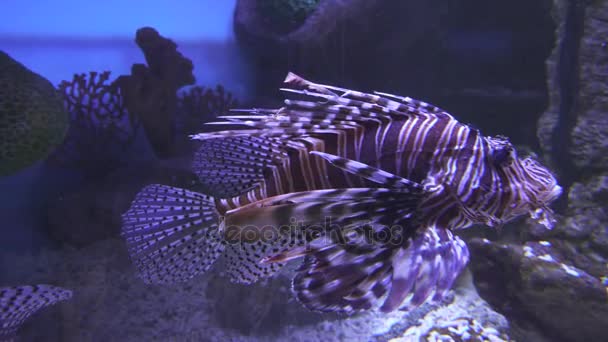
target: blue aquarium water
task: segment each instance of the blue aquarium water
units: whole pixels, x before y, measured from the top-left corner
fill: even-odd
[[[285,0],[80,2],[69,0],[40,3],[4,0],[0,9],[0,341],[602,341],[608,321],[608,121],[606,92],[608,4],[570,0],[510,1]]]

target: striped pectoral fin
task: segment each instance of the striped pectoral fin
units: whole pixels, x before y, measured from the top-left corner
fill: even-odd
[[[337,243],[328,238],[323,238],[311,243],[308,251],[308,255],[294,278],[292,287],[297,299],[310,310],[324,312],[340,312],[348,314],[373,308],[378,306],[390,287],[391,273],[391,265],[390,261],[394,252],[393,248],[384,248],[372,245],[355,247]]]
[[[446,229],[434,227],[428,227],[419,235],[410,241],[406,247],[399,248],[392,260],[392,278],[390,291],[380,309],[386,313],[397,309],[409,310],[417,307],[430,298],[436,301],[441,300],[450,289],[454,281],[469,261],[469,254],[466,243]]]
[[[147,283],[171,283],[185,281],[208,270],[223,250],[219,232],[220,220],[212,197],[184,189],[156,184],[145,187],[137,194],[128,211],[123,214],[122,236],[126,241],[131,258],[138,270],[140,277]]]
[[[45,307],[52,305],[58,302],[70,299],[73,296],[71,291],[59,287],[48,285],[36,285],[32,286],[0,287],[0,341],[13,339],[21,325],[32,315]]]
[[[308,308],[315,311],[335,311],[349,313],[375,308],[388,312],[399,309],[410,310],[420,305],[430,298],[437,300],[442,299],[468,261],[468,251],[463,241],[451,235],[450,231],[428,227],[424,233],[412,239],[407,247],[384,243],[369,244],[363,243],[339,243],[332,239],[324,237],[310,243],[305,249],[301,248],[294,254],[306,255],[306,259],[294,279],[293,289],[299,301]]]
[[[408,191],[422,193],[424,187],[420,184],[366,164],[345,158],[322,152],[316,151],[310,151],[311,154],[316,155],[324,159],[334,166],[355,175],[382,185],[384,187],[392,189],[398,189],[402,191]]]

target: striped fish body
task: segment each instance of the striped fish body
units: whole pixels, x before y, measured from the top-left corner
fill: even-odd
[[[505,137],[483,137],[477,130],[461,123],[440,108],[409,98],[380,93],[369,94],[310,82],[289,73],[284,90],[295,96],[277,110],[256,109],[243,111],[218,123],[224,130],[192,136],[202,142],[192,167],[208,190],[206,195],[154,184],[142,190],[125,216],[123,231],[134,260],[145,280],[152,283],[184,280],[203,272],[222,254],[228,258],[228,272],[234,281],[249,282],[272,275],[288,260],[307,257],[294,278],[293,291],[303,304],[312,310],[354,312],[379,306],[383,311],[413,308],[430,298],[440,300],[468,261],[467,245],[451,232],[478,223],[497,226],[527,212],[550,226],[552,213],[547,207],[561,192],[553,174],[531,158],[521,159]]]

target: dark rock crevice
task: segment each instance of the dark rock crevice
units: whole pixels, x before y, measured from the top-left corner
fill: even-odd
[[[586,2],[578,0],[568,0],[565,6],[563,34],[558,43],[559,55],[557,67],[559,91],[560,98],[557,124],[553,130],[552,139],[553,148],[552,157],[560,172],[560,182],[565,189],[573,183],[576,176],[576,168],[572,160],[570,152],[572,141],[569,134],[576,125],[578,104],[577,96],[579,89],[579,49],[584,30]]]

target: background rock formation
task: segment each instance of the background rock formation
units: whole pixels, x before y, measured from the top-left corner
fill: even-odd
[[[192,73],[193,67],[192,62],[177,51],[177,45],[169,39],[162,37],[154,28],[144,27],[137,31],[135,41],[142,50],[146,59],[147,65],[137,64],[132,65],[131,75],[119,77],[116,81],[124,97],[124,102],[129,112],[133,113],[139,117],[143,127],[156,155],[162,158],[166,158],[174,155],[175,125],[175,113],[177,106],[177,91],[184,86],[194,84],[195,79]]]
[[[608,172],[607,151],[608,131],[608,93],[605,80],[608,68],[608,52],[605,41],[608,31],[608,3],[579,1],[555,0],[553,11],[557,29],[555,48],[547,63],[550,104],[538,124],[538,136],[547,160],[559,174],[559,182],[565,187],[560,210],[562,214],[556,227],[551,232],[534,225],[519,224],[520,235],[497,241],[476,239],[470,242],[472,257],[472,268],[480,294],[497,310],[508,317],[515,332],[514,338],[524,340],[570,341],[594,340],[604,336],[608,320]]]
[[[545,62],[551,51],[554,41],[554,23],[551,17],[552,0],[529,1],[519,0],[504,2],[438,0],[422,1],[380,0],[320,0],[302,23],[287,33],[276,28],[258,10],[265,0],[239,0],[235,11],[234,30],[239,44],[248,57],[255,76],[257,97],[270,102],[280,100],[277,88],[287,72],[292,71],[308,78],[353,89],[376,90],[405,95],[427,101],[446,109],[464,122],[473,124],[489,135],[504,134],[512,138],[512,142],[537,148],[536,123],[540,113],[547,107]]]

